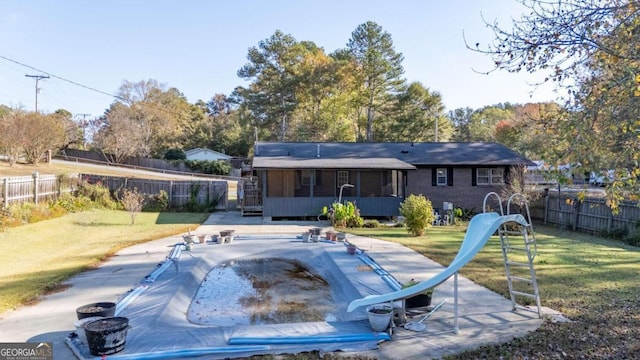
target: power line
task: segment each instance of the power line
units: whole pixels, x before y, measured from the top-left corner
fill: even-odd
[[[101,94],[121,100],[125,100],[124,99],[116,95],[94,88],[74,81],[55,75],[34,67],[12,59],[6,57],[0,54],[0,58],[27,68],[37,71],[41,73],[47,74],[47,77],[52,77],[69,83]]]
[[[0,55],[0,59],[3,59],[21,66],[46,74],[47,78],[51,77],[84,88],[113,98],[121,101],[126,104],[130,101],[120,96],[109,93],[74,81],[52,74],[29,65],[13,59]],[[158,110],[181,117],[184,115],[174,111],[163,107],[142,102],[141,104],[142,106]],[[37,104],[36,105],[36,112],[37,110]]]

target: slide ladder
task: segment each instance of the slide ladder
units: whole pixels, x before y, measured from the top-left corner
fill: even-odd
[[[537,245],[531,219],[528,202],[522,194],[514,194],[509,197],[506,207],[508,216],[513,208],[518,207],[525,211],[527,225],[517,225],[507,223],[503,224],[498,230],[510,297],[512,302],[514,311],[521,309],[535,312],[535,308],[520,306],[516,301],[516,297],[523,297],[535,301],[538,315],[542,319],[542,312],[539,292],[534,265],[534,260],[537,254]],[[504,213],[500,197],[495,193],[488,193],[485,198],[482,210],[486,211],[488,198],[493,196],[497,197],[500,213]]]

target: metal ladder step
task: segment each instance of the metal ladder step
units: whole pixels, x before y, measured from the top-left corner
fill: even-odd
[[[531,251],[525,247],[511,246],[508,245],[503,247],[506,250],[513,250],[522,251],[524,252]]]
[[[532,298],[536,298],[536,295],[534,294],[526,293],[514,290],[513,289],[512,294],[515,295],[522,296]]]
[[[533,284],[533,280],[529,278],[527,278],[516,276],[512,276],[508,277],[512,280],[514,280],[524,282],[531,284]]]
[[[530,268],[530,264],[521,262],[510,261],[508,260],[504,262],[506,265],[515,266],[525,267]]]

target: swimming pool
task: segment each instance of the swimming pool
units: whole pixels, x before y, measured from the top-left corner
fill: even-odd
[[[389,292],[393,289],[381,276],[357,256],[349,255],[343,243],[333,242],[305,243],[294,236],[243,236],[239,233],[232,244],[196,244],[191,251],[183,251],[183,245],[172,249],[168,259],[119,302],[118,315],[129,318],[130,324],[125,350],[115,355],[124,358],[172,358],[205,354],[210,358],[225,358],[257,354],[292,353],[315,350],[329,351],[344,350],[354,351],[375,348],[378,341],[389,338],[372,332],[363,309],[347,313],[347,305],[354,299],[372,294]],[[315,314],[315,320],[267,321],[248,315],[249,320],[237,314],[245,312],[247,303],[242,304],[242,298],[256,289],[250,284],[251,271],[267,271],[272,267],[259,267],[237,271],[231,266],[253,262],[257,264],[270,264],[275,261],[302,267],[296,271],[306,272],[327,286],[323,308]],[[305,292],[304,288],[296,288],[279,295],[283,299],[296,303],[300,310],[308,311],[303,305],[316,306],[308,298],[292,299],[294,295]],[[67,341],[79,358],[89,358],[87,347]],[[221,290],[214,295],[215,301],[201,293],[204,288]],[[198,309],[198,303],[216,302],[218,306]],[[286,276],[271,274],[287,283]]]

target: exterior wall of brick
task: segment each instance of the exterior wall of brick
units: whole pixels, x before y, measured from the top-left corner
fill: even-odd
[[[417,170],[408,172],[407,185],[407,194],[422,194],[432,202],[434,209],[438,209],[442,208],[444,202],[451,202],[456,207],[467,209],[475,209],[476,212],[482,212],[482,205],[485,195],[490,192],[495,192],[500,193],[503,186],[480,185],[472,186],[472,168],[453,168],[453,186],[432,186],[432,168],[418,168]]]

